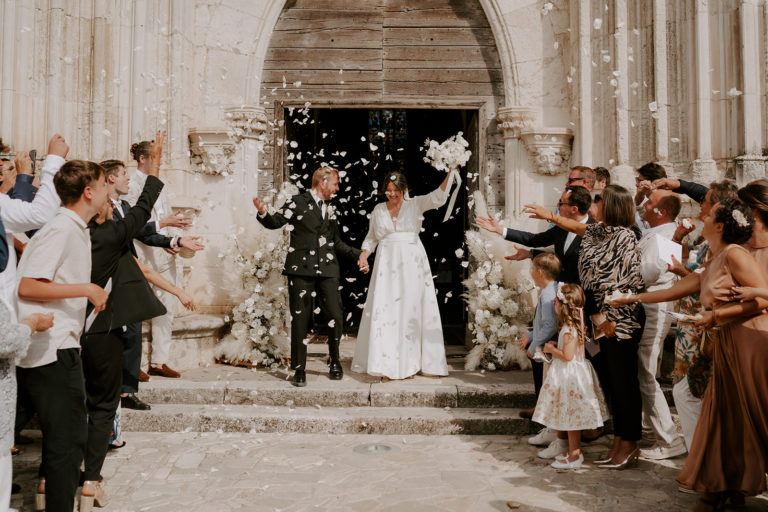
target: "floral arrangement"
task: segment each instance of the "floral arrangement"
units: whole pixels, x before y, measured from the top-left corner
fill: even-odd
[[[451,137],[441,143],[427,138],[425,142],[426,150],[426,155],[423,160],[439,170],[448,172],[452,169],[462,167],[466,165],[472,153],[467,149],[470,143],[463,138],[463,132],[458,132],[458,134]]]
[[[290,352],[290,327],[287,280],[282,274],[283,265],[289,248],[289,232],[285,230],[263,230],[246,256],[235,239],[233,255],[245,288],[252,293],[232,310],[232,331],[215,347],[215,356],[224,362],[274,368],[287,362]],[[294,184],[285,184],[276,198],[276,205],[282,205],[299,191]]]
[[[534,286],[524,263],[504,260],[503,256],[509,251],[509,245],[497,236],[483,231],[472,230],[465,234],[470,256],[475,266],[474,270],[464,282],[466,290],[465,297],[470,315],[469,327],[473,335],[474,346],[466,358],[465,369],[474,370],[479,367],[487,370],[508,369],[516,366],[522,369],[530,369],[530,362],[525,352],[514,341],[527,330],[528,324],[532,318],[532,306]],[[480,192],[475,192],[475,202],[476,214],[485,215],[485,203]]]

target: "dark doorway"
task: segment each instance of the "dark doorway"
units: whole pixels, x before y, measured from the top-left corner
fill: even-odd
[[[377,203],[385,201],[384,196],[379,194],[379,186],[387,172],[398,170],[406,175],[411,196],[424,195],[438,187],[445,175],[423,160],[424,152],[421,148],[427,138],[441,141],[461,131],[469,142],[473,155],[467,168],[461,170],[463,180],[451,218],[442,223],[447,206],[426,213],[420,237],[428,255],[435,282],[446,344],[464,345],[467,315],[463,299],[463,280],[466,276],[467,254],[458,256],[456,252],[464,247],[464,234],[467,228],[467,172],[477,173],[477,110],[286,108],[284,112],[285,140],[277,140],[283,147],[283,179],[292,181],[303,190],[311,186],[312,172],[322,164],[329,164],[340,170],[340,191],[334,201],[343,240],[355,247],[361,247],[369,226],[369,214]],[[356,335],[371,275],[362,275],[352,262],[342,262],[341,292],[345,311],[345,332]]]

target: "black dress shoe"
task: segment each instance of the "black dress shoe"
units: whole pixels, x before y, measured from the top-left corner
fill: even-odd
[[[150,410],[151,406],[137,397],[135,394],[132,393],[126,396],[121,397],[121,407],[124,408],[138,410]]]
[[[12,482],[11,494],[17,494],[21,491],[21,487],[19,484],[13,483]]]
[[[306,375],[304,370],[295,370],[294,376],[291,381],[292,385],[298,387],[306,387]]]
[[[337,361],[331,362],[329,372],[329,376],[330,380],[341,380],[343,377],[343,370],[341,364]]]

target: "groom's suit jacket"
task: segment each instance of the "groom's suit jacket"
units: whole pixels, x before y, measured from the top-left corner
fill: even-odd
[[[554,251],[556,256],[560,259],[561,265],[561,270],[558,281],[569,283],[580,284],[578,268],[578,262],[582,237],[577,235],[566,251],[565,249],[565,241],[569,232],[557,226],[554,226],[549,229],[541,233],[534,233],[508,228],[506,230],[506,240],[518,243],[525,246],[535,248],[548,247],[554,244]],[[587,223],[591,224],[594,221],[590,218]]]
[[[288,224],[294,227],[290,234],[290,248],[284,266],[283,274],[289,276],[320,277],[340,277],[338,255],[354,260],[358,258],[361,251],[350,246],[341,240],[337,221],[330,205],[327,210],[326,220],[322,218],[321,208],[315,201],[310,192],[294,195],[278,212],[273,214],[267,213],[258,219],[263,226],[269,229],[276,229]]]

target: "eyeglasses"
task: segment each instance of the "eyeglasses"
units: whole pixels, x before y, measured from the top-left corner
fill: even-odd
[[[557,206],[558,208],[564,206],[571,206],[571,204],[567,202],[559,201],[558,200]]]
[[[584,178],[580,176],[578,177],[569,177],[567,181],[568,184],[578,181],[584,181]]]

